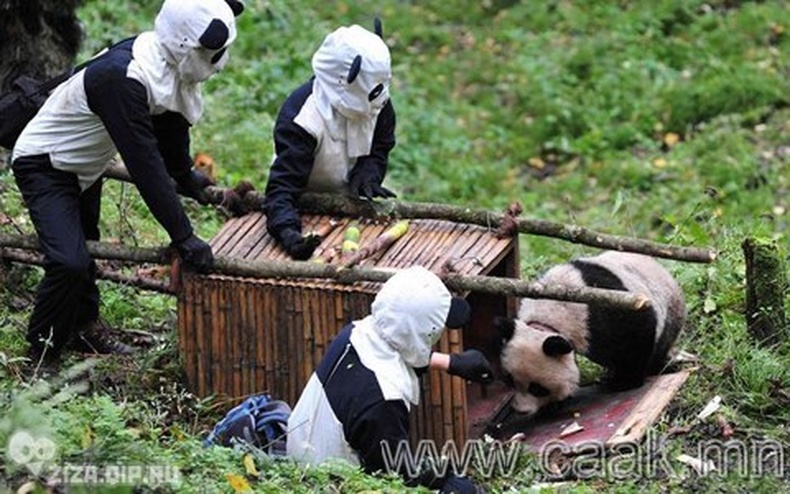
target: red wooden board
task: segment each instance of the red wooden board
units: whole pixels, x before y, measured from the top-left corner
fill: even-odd
[[[470,406],[470,420],[476,410],[477,420],[470,421],[474,438],[486,434],[495,439],[506,441],[518,433],[524,433],[523,442],[532,450],[538,453],[547,442],[562,440],[571,449],[576,445],[593,441],[603,444],[610,445],[626,440],[638,441],[649,426],[655,421],[686,379],[690,370],[651,378],[642,387],[620,392],[611,392],[599,385],[583,387],[572,397],[564,402],[552,405],[531,416],[527,416],[514,411],[510,406],[511,393],[500,393],[487,397]],[[562,438],[561,432],[575,421],[585,429]],[[481,420],[479,415],[485,410],[494,409],[494,413],[486,420]]]

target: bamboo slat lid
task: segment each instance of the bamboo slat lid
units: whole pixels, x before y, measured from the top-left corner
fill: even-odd
[[[515,242],[513,238],[498,239],[494,234],[494,228],[429,219],[410,219],[408,232],[385,250],[377,253],[359,264],[367,268],[403,269],[413,265],[421,265],[437,273],[441,272],[446,262],[451,263],[454,273],[465,275],[485,275],[494,267],[514,248]],[[255,212],[241,217],[231,218],[210,242],[216,255],[251,260],[290,260],[285,252],[266,231],[266,218],[263,213]],[[314,257],[320,256],[332,264],[341,264],[339,251],[345,230],[353,218],[335,218],[323,215],[302,215],[303,232],[320,231],[325,238],[316,251]],[[337,283],[331,280],[298,279],[278,280],[254,280],[261,283],[279,285],[294,285],[335,290],[361,291],[375,293],[380,284],[371,282],[360,282],[352,284]],[[360,219],[360,246],[373,241],[397,220],[379,222],[366,222]]]

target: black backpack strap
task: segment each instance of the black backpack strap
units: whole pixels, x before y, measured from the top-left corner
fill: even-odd
[[[129,37],[111,45],[96,56],[83,62],[44,82],[39,86],[39,92],[48,93],[67,80],[74,74],[85,68],[92,63],[100,58],[110,50],[115,47],[133,38],[134,37]]]
[[[62,83],[69,79],[72,75],[80,69],[87,65],[87,63],[80,64],[82,65],[65,71],[59,75],[44,82],[39,86],[39,91],[43,93],[48,93],[58,86]]]

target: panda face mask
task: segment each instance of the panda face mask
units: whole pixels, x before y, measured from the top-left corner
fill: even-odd
[[[235,40],[236,30],[233,12],[224,2],[218,0],[190,2],[167,0],[156,19],[155,30],[158,40],[169,54],[170,63],[176,65],[178,75],[183,83],[194,84],[204,81],[224,68],[229,58],[228,47]]]
[[[327,36],[319,49],[313,56],[312,64],[316,80],[321,89],[322,99],[326,100],[322,105],[331,106],[347,119],[354,120],[374,119],[389,99],[389,86],[391,75],[389,49],[379,36],[358,26],[341,27]]]
[[[361,56],[357,56],[349,72],[344,91],[340,92],[339,99],[335,104],[336,109],[345,117],[351,119],[367,119],[376,117],[389,99],[389,74],[369,71],[363,72],[361,65],[365,63]]]
[[[202,82],[208,79],[213,75],[221,71],[225,66],[229,58],[228,50],[224,47],[218,50],[211,50],[201,46],[190,49],[186,56],[179,62],[178,71],[181,80],[186,83],[191,84]]]

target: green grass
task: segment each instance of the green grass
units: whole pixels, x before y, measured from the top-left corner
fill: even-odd
[[[518,200],[528,217],[571,223],[610,233],[716,249],[719,258],[711,266],[665,261],[685,291],[690,321],[677,346],[700,357],[699,368],[653,429],[676,475],[571,480],[542,488],[562,492],[781,491],[787,488],[786,476],[698,475],[676,460],[679,453],[693,454],[696,443],[721,436],[715,416],[700,422],[695,415],[716,395],[723,397],[719,415],[735,428],[734,438],[748,442],[768,439],[790,444],[790,344],[762,349],[749,337],[745,322],[745,270],[741,245],[747,236],[775,240],[787,257],[790,185],[790,8],[782,1],[697,0],[549,2],[370,1],[329,3],[248,0],[227,70],[206,84],[206,116],[193,130],[193,149],[210,153],[218,162],[220,184],[230,186],[245,178],[263,190],[272,156],[271,131],[278,107],[291,90],[310,76],[310,57],[326,34],[342,23],[370,26],[374,15],[381,15],[393,59],[393,98],[398,116],[397,145],[392,154],[387,183],[405,200],[443,202],[498,210]],[[33,371],[26,361],[23,334],[40,270],[16,265],[5,270],[0,317],[0,446],[19,428],[57,441],[59,459],[71,463],[173,464],[181,468],[183,492],[232,492],[226,474],[245,475],[242,453],[222,448],[203,449],[199,441],[228,407],[221,401],[197,398],[187,391],[177,349],[174,299],[102,281],[103,315],[112,325],[149,334],[149,349],[132,359],[107,359],[69,378]],[[398,491],[404,488],[398,479],[370,477],[342,465],[309,469],[257,456],[258,477],[248,479],[257,492]],[[110,43],[151,27],[159,1],[87,2],[79,13],[87,32],[81,60]],[[168,240],[130,185],[107,184],[102,211],[103,238],[138,245],[164,245]],[[595,250],[553,239],[521,236],[521,277],[531,279],[551,264]],[[493,492],[540,492],[546,477],[537,458],[524,455],[515,476],[477,479]],[[0,212],[14,222],[0,221],[2,233],[33,232],[10,172],[0,170]],[[190,201],[185,203],[201,237],[208,238],[218,231],[225,217]],[[0,464],[0,489],[18,487],[33,477],[5,458]],[[584,365],[585,380],[596,377],[596,367]],[[63,367],[81,364],[72,356]]]

